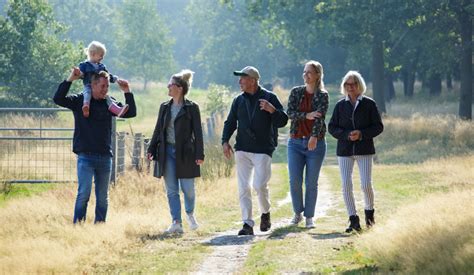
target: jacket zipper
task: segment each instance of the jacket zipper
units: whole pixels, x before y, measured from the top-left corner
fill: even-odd
[[[355,118],[354,116],[356,108],[358,104],[357,100],[355,106],[353,106],[352,116],[352,120],[353,130],[355,130],[356,129],[355,124]],[[356,143],[354,141],[353,143],[353,157],[355,154],[355,147]]]

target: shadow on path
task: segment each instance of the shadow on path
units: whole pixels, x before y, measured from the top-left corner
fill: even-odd
[[[144,234],[139,236],[139,238],[142,242],[149,241],[155,241],[169,239],[177,239],[183,237],[183,234],[177,233],[172,234],[170,233],[162,232],[164,233],[156,234]]]
[[[271,239],[283,239],[288,235],[294,233],[298,233],[311,230],[303,227],[300,227],[288,225],[289,226],[279,227],[277,228],[272,231],[268,238]]]
[[[222,235],[213,238],[202,244],[205,244],[203,245],[216,246],[237,245],[241,245],[246,244],[252,242],[255,237],[256,236],[248,236],[228,235]]]
[[[315,239],[321,240],[325,240],[343,238],[347,238],[351,236],[350,234],[346,234],[339,232],[333,232],[329,233],[309,233],[310,236]]]

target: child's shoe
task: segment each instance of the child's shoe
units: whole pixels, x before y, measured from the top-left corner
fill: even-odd
[[[84,104],[82,108],[83,116],[87,118],[89,117],[89,114],[90,106],[86,104]]]
[[[122,107],[121,107],[114,102],[112,102],[109,107],[108,110],[112,113],[116,115],[118,117],[122,117],[128,110],[129,106],[130,105],[126,104]]]

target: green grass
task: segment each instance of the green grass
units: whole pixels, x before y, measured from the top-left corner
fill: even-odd
[[[398,121],[392,117],[386,117],[386,134],[376,138],[377,160],[373,172],[373,181],[376,193],[376,211],[377,228],[385,229],[385,224],[393,219],[395,212],[408,206],[423,202],[431,193],[440,194],[447,193],[455,189],[468,190],[472,188],[472,178],[469,174],[470,165],[464,163],[465,176],[461,175],[461,171],[455,170],[452,165],[459,166],[464,162],[473,163],[463,158],[457,159],[451,157],[472,152],[472,124],[457,124],[453,127],[452,117],[434,117],[430,120],[407,118]],[[361,235],[349,235],[342,233],[346,225],[347,217],[340,189],[340,177],[335,154],[336,140],[327,134],[328,151],[323,170],[329,179],[330,188],[339,199],[328,212],[328,216],[316,220],[316,229],[308,230],[301,227],[285,227],[274,230],[268,238],[253,244],[241,273],[273,273],[296,272],[361,274],[377,272],[384,273],[403,272],[403,268],[396,265],[397,257],[392,257],[388,262],[383,258],[377,258],[367,252],[371,250],[359,244],[361,237],[375,235],[373,231],[363,231]],[[211,180],[198,181],[197,208],[201,229],[197,232],[186,232],[184,236],[177,238],[167,238],[160,233],[163,225],[153,229],[151,233],[128,237],[134,245],[114,255],[118,261],[99,263],[86,269],[101,273],[148,273],[189,272],[211,252],[212,246],[203,245],[201,241],[217,232],[240,228],[240,213],[235,178],[218,177]],[[145,92],[137,92],[136,96],[140,117],[118,123],[120,128],[150,135],[153,130],[159,104],[168,99],[165,90],[160,88]],[[291,203],[276,209],[275,203],[286,197],[288,190],[288,173],[286,165],[286,145],[279,145],[274,153],[272,177],[270,181],[270,194],[273,205],[271,218],[275,221],[292,216]],[[34,185],[5,185],[0,191],[0,206],[5,206],[10,200],[37,194],[54,188],[55,184],[38,184]],[[201,111],[205,108],[206,94],[204,90],[193,90],[189,97],[201,104]],[[357,200],[357,209],[363,209],[356,165],[354,171],[354,189]],[[330,106],[327,123],[335,103],[340,96],[332,86]],[[397,255],[410,248],[417,241],[409,241],[392,254]],[[429,103],[399,100],[396,104],[425,106]],[[377,238],[376,243],[390,236],[394,236],[398,232],[392,232]],[[126,193],[123,200],[129,202],[134,194]],[[442,236],[456,238],[461,232],[452,237],[449,230]],[[407,221],[402,218],[397,222],[404,225]],[[166,201],[161,201],[162,208],[167,208]],[[446,156],[448,160],[437,159],[441,156]],[[436,204],[436,199],[425,205]],[[221,154],[219,146],[214,153]],[[437,252],[427,250],[427,255]],[[258,206],[253,194],[254,206]],[[423,164],[427,160],[432,160],[427,164]],[[414,231],[403,229],[409,233]]]
[[[115,273],[119,272],[132,273],[179,273],[192,271],[212,250],[212,246],[201,243],[204,238],[208,238],[217,232],[233,229],[237,232],[241,225],[240,207],[238,205],[238,197],[236,186],[228,187],[229,191],[234,192],[224,203],[210,203],[202,197],[210,200],[209,195],[214,184],[222,184],[237,185],[235,179],[228,182],[209,182],[199,181],[195,183],[200,185],[196,194],[197,202],[196,209],[201,228],[195,232],[187,232],[182,236],[168,236],[162,233],[142,235],[136,246],[122,255],[119,263],[101,265],[95,268],[93,272],[104,273]],[[286,197],[288,191],[287,172],[285,165],[276,164],[270,184],[270,196],[272,204]],[[288,210],[272,212],[272,219],[278,219],[289,214]],[[258,208],[255,193],[253,199],[254,209]],[[259,214],[253,218],[259,220]]]
[[[58,185],[56,184],[18,184],[0,183],[0,207],[4,206],[8,201],[18,198],[24,197],[28,197],[33,196],[52,189]]]
[[[346,225],[347,216],[340,189],[340,181],[339,168],[333,165],[323,167],[323,171],[330,181],[331,189],[337,197],[338,201],[329,211],[327,217],[316,219],[316,229],[308,230],[301,227],[285,227],[275,230],[268,239],[259,242],[252,247],[242,273],[251,273],[266,274],[292,272],[360,274],[369,274],[374,272],[389,273],[394,271],[392,263],[388,264],[384,263],[385,259],[375,258],[372,253],[367,253],[367,246],[361,246],[359,239],[363,237],[370,237],[372,232],[364,229],[361,235],[342,233]],[[373,172],[373,182],[376,193],[376,212],[377,228],[385,229],[385,223],[392,221],[394,212],[417,203],[423,203],[426,198],[432,194],[443,194],[454,188],[462,188],[467,191],[471,187],[458,183],[459,179],[453,179],[451,183],[447,181],[440,175],[450,173],[436,168],[441,167],[449,168],[439,161],[432,164],[421,164],[375,165]],[[363,209],[362,195],[356,165],[354,171],[354,190],[359,212]],[[438,253],[425,248],[424,253],[429,254],[418,258],[423,259],[430,258],[429,253]],[[429,167],[434,165],[439,174],[432,173]],[[291,209],[286,209],[287,219],[292,213]],[[464,263],[459,270],[464,270],[468,265]],[[439,264],[436,270],[445,270]],[[404,267],[398,267],[394,270],[402,271]],[[405,247],[410,247],[412,243],[406,243]],[[393,257],[388,259],[392,261],[397,261]],[[399,224],[405,224],[402,218]],[[286,213],[283,209],[279,213]],[[457,161],[470,161],[468,159]],[[466,252],[462,257],[466,258]],[[363,221],[363,211],[361,215]]]
[[[121,261],[120,265],[101,266],[94,270],[94,273],[161,273],[181,273],[191,271],[191,268],[199,264],[205,255],[211,252],[211,247],[200,244],[195,238],[173,238],[157,236],[150,236],[143,239],[143,246],[135,252],[127,254]],[[159,246],[154,244],[159,241]]]

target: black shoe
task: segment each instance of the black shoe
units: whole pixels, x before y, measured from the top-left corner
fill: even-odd
[[[357,215],[353,215],[349,217],[350,224],[348,228],[347,228],[345,232],[348,233],[352,232],[353,230],[360,231],[361,229],[359,218]]]
[[[244,223],[243,227],[238,233],[238,235],[254,235],[253,229],[254,228],[248,225],[249,224]]]
[[[269,230],[271,227],[270,212],[269,212],[261,215],[260,231],[264,232]]]
[[[374,209],[372,210],[365,210],[365,218],[366,226],[369,228],[376,224],[375,223],[374,214],[375,210]]]

